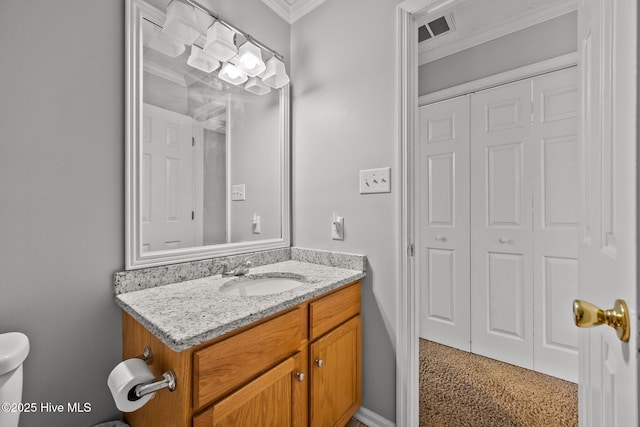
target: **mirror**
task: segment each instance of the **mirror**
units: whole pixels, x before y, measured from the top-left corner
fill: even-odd
[[[245,89],[245,84],[234,85],[218,77],[220,67],[209,73],[191,65],[191,46],[167,40],[162,28],[167,12],[140,0],[128,0],[127,5],[127,124],[126,147],[126,270],[289,246],[290,203],[289,174],[289,85],[258,95]],[[195,8],[199,35],[193,45],[203,49],[207,39],[207,30],[215,19]],[[235,45],[240,46],[245,40],[242,34],[235,34]]]

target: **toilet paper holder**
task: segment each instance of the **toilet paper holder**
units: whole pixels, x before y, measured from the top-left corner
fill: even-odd
[[[172,393],[176,387],[176,378],[173,370],[170,369],[163,373],[161,378],[155,379],[154,381],[147,383],[142,383],[137,385],[128,392],[128,400],[133,401],[138,400],[144,396],[166,388]],[[145,347],[143,353],[137,357],[145,361],[149,366],[153,361],[153,355],[150,347]]]

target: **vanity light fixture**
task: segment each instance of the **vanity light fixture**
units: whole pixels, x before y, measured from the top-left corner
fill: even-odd
[[[207,31],[207,41],[204,47],[204,52],[208,55],[222,62],[228,61],[238,53],[238,50],[234,42],[235,32],[233,31],[218,20],[211,25]]]
[[[262,58],[261,50],[249,40],[248,40],[240,47],[238,55],[239,56],[237,65],[239,69],[245,73],[250,77],[254,77],[261,73],[265,70],[266,66]]]
[[[248,76],[235,65],[231,62],[226,62],[222,67],[218,75],[220,79],[232,84],[237,85],[244,83],[248,80]]]
[[[251,77],[248,81],[244,87],[248,91],[258,95],[262,95],[266,94],[270,92],[271,88],[264,83],[260,78],[256,77]]]
[[[166,55],[172,57],[176,57],[180,55],[184,52],[186,48],[184,44],[177,41],[159,29],[158,29],[149,41],[149,47]]]
[[[163,27],[162,32],[172,37],[181,43],[188,45],[193,44],[200,35],[196,19],[195,10],[192,6],[177,0],[172,0],[167,7],[167,15]]]
[[[221,62],[224,64],[218,74],[219,78],[231,84],[238,85],[245,83],[251,77],[251,81],[245,85],[245,89],[253,93],[261,95],[270,92],[269,88],[280,89],[290,81],[281,55],[222,19],[193,0],[172,0],[167,7],[167,16],[163,25],[149,41],[150,47],[172,57],[177,57],[185,51],[185,45],[192,45],[191,54],[187,60],[187,64],[209,74],[219,67]],[[203,49],[193,43],[201,36],[196,18],[196,9],[215,20],[207,30],[206,40]],[[246,40],[238,49],[235,44],[236,33]],[[273,56],[265,63],[262,57],[262,50]]]
[[[281,60],[274,56],[268,60],[266,64],[266,68],[262,76],[263,82],[274,89],[278,89],[286,85],[290,81],[289,77],[286,73],[285,65]]]
[[[187,60],[187,64],[202,71],[206,73],[210,73],[217,69],[220,65],[219,61],[205,54],[201,48],[193,44],[191,48],[191,53]]]

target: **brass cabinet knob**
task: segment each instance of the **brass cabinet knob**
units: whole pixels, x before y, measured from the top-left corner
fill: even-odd
[[[315,362],[318,367],[321,367],[325,364],[324,363],[323,359],[316,359],[316,361]]]
[[[628,342],[630,337],[630,324],[627,304],[623,299],[616,300],[612,309],[608,310],[603,310],[591,303],[583,300],[575,300],[573,304],[574,319],[576,326],[586,328],[606,324],[610,326],[616,330],[619,339],[624,342]]]
[[[298,372],[295,374],[299,382],[303,382],[305,378],[305,374],[302,372]]]

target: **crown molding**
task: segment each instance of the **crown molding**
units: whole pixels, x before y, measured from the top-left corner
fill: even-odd
[[[422,65],[434,61],[461,51],[524,29],[577,10],[577,0],[562,0],[545,7],[508,22],[501,26],[480,31],[474,34],[454,41],[438,48],[429,49],[428,46],[419,47],[419,52],[418,65]]]
[[[287,22],[291,24],[317,7],[327,0],[261,0],[269,7]]]

